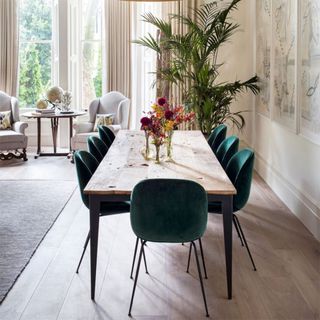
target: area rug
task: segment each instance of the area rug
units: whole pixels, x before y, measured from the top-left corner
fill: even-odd
[[[71,197],[76,187],[76,183],[72,181],[48,181],[40,180],[32,181],[28,180],[22,181],[0,181],[0,305],[38,247],[42,240],[57,218]]]

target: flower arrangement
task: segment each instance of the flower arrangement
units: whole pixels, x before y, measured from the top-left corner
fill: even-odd
[[[149,156],[149,137],[152,137],[152,142],[156,148],[156,162],[160,162],[159,155],[160,147],[165,141],[167,144],[167,157],[171,160],[172,152],[172,138],[174,130],[178,127],[178,125],[184,122],[191,122],[195,116],[194,112],[185,113],[184,107],[180,105],[170,105],[165,97],[160,97],[151,107],[151,111],[147,113],[147,115],[141,118],[141,130],[145,131],[146,142],[145,157],[148,158]]]

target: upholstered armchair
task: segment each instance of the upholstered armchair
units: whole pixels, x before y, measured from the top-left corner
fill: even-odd
[[[14,97],[12,97],[1,91],[0,92],[0,160],[6,160],[14,158],[20,159],[27,160],[26,150],[27,146],[28,139],[25,134],[25,130],[28,126],[28,124],[24,122],[19,122],[19,111],[18,100]],[[9,120],[6,127],[4,124],[4,119],[6,115],[9,115]]]
[[[88,109],[89,115],[89,122],[79,122],[74,124],[75,133],[71,140],[71,146],[73,151],[78,150],[87,150],[87,138],[92,135],[98,136],[98,132],[94,130],[96,118],[97,115],[109,114],[112,115],[112,124],[107,125],[115,134],[121,129],[128,129],[129,125],[130,100],[121,93],[116,91],[112,91],[97,99],[93,100],[90,104]]]

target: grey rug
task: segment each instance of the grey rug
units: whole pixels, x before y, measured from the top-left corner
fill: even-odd
[[[76,183],[72,181],[29,181],[0,181],[0,305],[7,294],[27,264],[46,234],[53,224],[73,193],[76,187]]]

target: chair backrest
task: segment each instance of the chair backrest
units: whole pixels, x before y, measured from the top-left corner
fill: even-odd
[[[109,147],[110,147],[115,138],[115,136],[111,129],[106,126],[98,126],[98,131],[100,139]]]
[[[19,109],[18,100],[14,97],[9,96],[9,95],[2,91],[0,91],[0,111],[11,111],[11,121],[12,123],[20,121],[19,120]]]
[[[223,124],[222,124],[218,126],[217,126],[211,133],[208,138],[208,143],[210,146],[213,152],[215,153],[222,142],[226,137],[227,130],[227,126]]]
[[[95,123],[96,114],[114,114],[113,124],[120,124],[122,129],[127,129],[129,125],[130,100],[121,93],[116,91],[112,91],[97,99],[92,101],[89,107],[89,118],[90,116],[89,122]]]
[[[230,160],[226,168],[226,172],[229,178],[237,190],[237,194],[233,198],[233,210],[237,211],[243,208],[247,202],[248,198],[249,198],[252,180],[253,175],[254,159],[254,153],[250,148],[245,148],[236,153]]]
[[[76,151],[74,154],[74,159],[76,167],[78,182],[82,200],[85,205],[89,208],[89,199],[88,195],[85,195],[83,191],[99,164],[99,163],[93,155],[86,151]]]
[[[225,169],[229,161],[234,154],[238,151],[239,143],[239,138],[235,136],[230,136],[223,141],[218,148],[216,152],[216,156],[223,168]]]
[[[94,156],[99,163],[100,163],[108,151],[109,148],[108,147],[99,137],[93,136],[89,136],[87,140],[89,152]]]
[[[135,234],[141,239],[154,242],[164,242],[175,243],[192,241],[201,237],[206,229],[208,211],[207,202],[207,195],[202,186],[195,182],[187,180],[173,179],[149,179],[139,182],[134,188],[131,197],[131,205],[130,216],[132,228]]]

